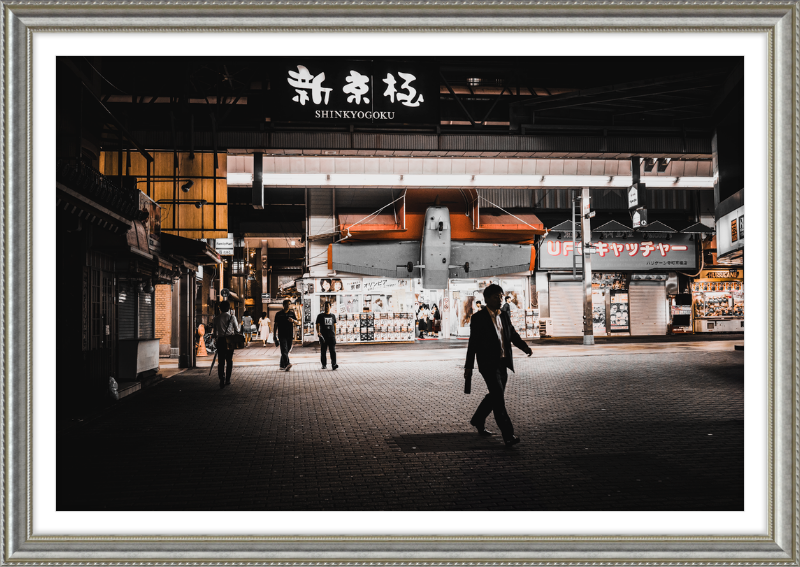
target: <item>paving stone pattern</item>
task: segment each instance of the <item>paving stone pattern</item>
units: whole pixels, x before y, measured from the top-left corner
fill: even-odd
[[[507,407],[523,443],[507,450],[499,437],[481,438],[467,422],[486,390],[476,370],[472,395],[463,395],[463,368],[455,362],[414,362],[412,352],[407,363],[343,364],[338,371],[321,370],[317,364],[302,363],[286,374],[274,364],[234,368],[232,385],[220,391],[216,375],[203,368],[185,372],[125,399],[95,418],[57,432],[57,509],[68,510],[743,510],[743,352],[711,352],[701,355],[649,354],[518,359],[507,390]],[[490,416],[489,428],[498,431]]]

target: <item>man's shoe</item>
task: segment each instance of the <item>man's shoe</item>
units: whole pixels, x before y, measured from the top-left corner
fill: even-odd
[[[286,366],[285,371],[287,371],[287,372],[291,369],[292,365],[291,363]]]
[[[219,385],[220,389],[221,389],[225,387],[225,385],[224,381],[220,380]]]
[[[506,439],[505,442],[506,447],[510,447],[521,442],[520,438],[512,435],[511,439]]]
[[[322,369],[326,369],[327,368],[325,364],[324,366],[323,364]]]
[[[334,370],[338,369],[339,366],[335,364],[333,365],[332,366],[332,370]]]
[[[471,420],[470,424],[478,430],[478,434],[484,436],[489,436],[494,435],[494,433],[486,429],[484,424],[478,424]]]
[[[225,385],[229,385],[231,384],[230,380],[226,380],[225,383]]]

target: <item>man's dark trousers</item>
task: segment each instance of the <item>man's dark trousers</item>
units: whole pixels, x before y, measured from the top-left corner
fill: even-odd
[[[514,434],[514,428],[506,410],[504,398],[504,392],[508,378],[507,369],[504,365],[496,370],[495,376],[487,376],[482,374],[487,386],[489,392],[480,403],[474,415],[471,420],[471,424],[482,429],[489,414],[493,412],[497,424],[500,429],[504,439],[511,439]]]
[[[330,351],[331,361],[333,366],[336,366],[335,336],[328,336],[324,337],[320,336],[321,356],[321,362],[322,366],[327,366],[327,358],[326,354],[329,348]]]
[[[291,337],[287,338],[280,337],[279,340],[281,354],[280,363],[280,368],[285,368],[290,364],[289,359],[289,353],[292,347],[293,340]]]
[[[218,374],[220,382],[230,382],[232,371],[232,361],[234,350],[232,349],[228,349],[225,337],[221,336],[219,342],[218,347]]]

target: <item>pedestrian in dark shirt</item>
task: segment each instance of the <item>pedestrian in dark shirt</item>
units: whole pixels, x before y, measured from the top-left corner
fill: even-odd
[[[226,300],[218,304],[221,312],[215,319],[214,324],[218,354],[218,367],[219,387],[223,388],[231,383],[234,350],[228,345],[226,337],[236,334],[239,330],[239,326],[234,314],[230,312],[230,305]]]
[[[289,353],[292,347],[294,335],[294,327],[300,325],[293,310],[290,309],[290,302],[288,299],[283,301],[283,310],[277,313],[275,317],[274,330],[274,334],[275,346],[280,348],[281,353],[280,368],[286,371],[290,370],[292,366],[289,360]]]
[[[324,303],[324,313],[320,313],[316,320],[316,330],[320,341],[322,369],[325,369],[327,364],[326,350],[330,349],[332,371],[337,369],[335,346],[336,342],[336,316],[330,312],[330,302]]]
[[[431,309],[432,331],[434,336],[438,338],[438,336],[441,331],[441,314],[437,306],[434,302]]]
[[[510,304],[511,300],[511,296],[505,296],[505,301],[501,308],[501,311],[510,315],[511,310],[511,306]]]

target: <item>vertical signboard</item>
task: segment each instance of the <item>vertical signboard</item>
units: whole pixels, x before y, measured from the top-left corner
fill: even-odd
[[[439,123],[439,86],[438,67],[422,62],[385,59],[296,58],[282,60],[270,70],[272,106],[276,111],[271,120],[312,122],[316,124],[353,123],[386,124],[391,123]]]
[[[610,309],[610,329],[612,332],[617,331],[629,331],[628,291],[612,291]]]
[[[742,253],[744,246],[744,233],[743,229],[744,219],[744,207],[740,207],[723,216],[716,221],[717,251],[718,258],[723,257],[738,257]]]

